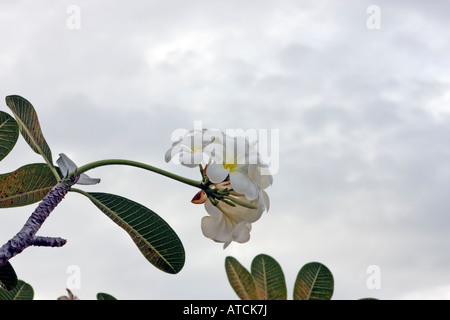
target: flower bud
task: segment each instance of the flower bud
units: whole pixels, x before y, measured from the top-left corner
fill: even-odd
[[[192,198],[191,202],[195,204],[202,204],[207,200],[207,196],[205,192],[202,190],[201,190]]]

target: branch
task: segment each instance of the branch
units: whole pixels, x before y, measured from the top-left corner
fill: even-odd
[[[66,244],[67,240],[57,237],[45,237],[35,236],[34,240],[32,244],[34,246],[56,247],[61,247]]]
[[[66,240],[59,238],[53,238],[36,236],[36,234],[46,219],[69,191],[72,185],[73,185],[78,181],[79,177],[76,173],[73,177],[66,178],[59,182],[50,190],[31,215],[19,232],[5,244],[0,249],[0,266],[2,266],[10,259],[32,245],[39,246],[62,247],[66,242]]]

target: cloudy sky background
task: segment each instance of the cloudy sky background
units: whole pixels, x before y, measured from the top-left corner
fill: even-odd
[[[171,1],[28,1],[2,1],[0,5],[0,96],[19,94],[31,101],[37,110],[42,129],[55,158],[63,151],[79,165],[101,159],[122,158],[145,162],[197,180],[199,171],[164,162],[164,154],[171,144],[170,136],[176,128],[192,129],[196,120],[205,126],[222,129],[280,129],[279,169],[269,190],[272,209],[254,224],[248,244],[233,243],[226,249],[201,235],[200,222],[206,210],[189,202],[197,190],[149,172],[129,167],[105,167],[90,171],[89,176],[102,178],[102,184],[80,188],[90,191],[109,192],[127,197],[154,210],[172,226],[186,247],[185,268],[177,275],[164,274],[146,261],[127,234],[78,193],[70,193],[47,220],[38,234],[69,239],[63,248],[29,248],[11,260],[19,277],[34,286],[36,299],[55,299],[65,293],[70,266],[79,266],[81,286],[72,291],[82,299],[95,299],[96,292],[107,292],[121,299],[237,299],[224,273],[225,256],[233,256],[249,269],[253,257],[263,252],[275,258],[284,270],[290,300],[297,272],[306,263],[317,260],[327,265],[335,277],[335,299],[356,299],[369,296],[385,299],[450,299],[449,251],[450,133],[450,60],[449,1],[434,1],[432,5],[422,1],[205,1]],[[0,211],[0,243],[4,243],[20,229],[35,205]],[[25,164],[42,161],[20,137],[15,149],[1,163],[1,172],[10,172]],[[382,29],[371,30],[366,26],[368,5],[379,5]],[[369,289],[367,267],[374,265],[380,268],[381,289]],[[69,5],[80,7],[80,29],[67,28]],[[9,112],[4,102],[1,110]]]

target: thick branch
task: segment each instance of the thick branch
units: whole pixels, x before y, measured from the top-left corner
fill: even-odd
[[[75,184],[79,176],[76,175],[68,179],[64,179],[56,184],[47,194],[26,222],[22,229],[10,240],[0,248],[0,266],[4,265],[9,259],[18,254],[31,245],[59,247],[65,244],[65,240],[60,238],[36,237],[35,235],[49,215],[62,200],[69,190],[72,185]]]

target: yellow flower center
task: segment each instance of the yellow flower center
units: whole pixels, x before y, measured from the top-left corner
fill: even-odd
[[[194,146],[190,148],[193,154],[194,153],[200,151],[204,150],[203,149],[203,147],[200,143],[200,145],[196,145],[198,146],[194,145]]]
[[[226,169],[229,169],[231,173],[232,171],[233,173],[233,171],[236,167],[237,165],[234,163],[228,163],[224,164],[224,168]]]

